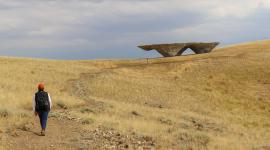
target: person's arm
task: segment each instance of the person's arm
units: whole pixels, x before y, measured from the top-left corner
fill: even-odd
[[[48,95],[50,107],[51,110],[52,105],[52,101],[49,93]]]
[[[35,95],[34,94],[32,101],[32,105],[34,114],[37,115],[37,113],[35,109],[36,107]]]
[[[35,95],[34,95],[32,100],[32,104],[33,112],[35,112],[36,103],[35,100]]]

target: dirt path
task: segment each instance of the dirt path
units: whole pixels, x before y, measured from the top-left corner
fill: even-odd
[[[95,126],[89,128],[88,124],[88,130],[83,129],[83,124],[77,121],[63,117],[50,117],[48,123],[47,129],[45,137],[39,135],[40,130],[39,121],[37,117],[34,122],[34,123],[29,126],[18,128],[13,130],[1,137],[4,145],[4,149],[11,150],[76,150],[81,150],[104,149],[108,149],[112,150],[119,149],[130,149],[151,150],[156,149],[156,143],[151,137],[139,135],[135,133],[124,134],[114,129],[102,126]]]
[[[7,142],[6,148],[9,149],[15,150],[30,149],[40,149],[44,150],[51,149],[67,149],[65,150],[74,149],[87,149],[88,147],[89,146],[85,145],[84,141],[80,140],[82,136],[81,133],[82,132],[79,127],[79,126],[76,122],[67,120],[61,120],[61,121],[55,118],[49,118],[48,124],[48,128],[46,132],[46,136],[45,137],[39,136],[40,128],[40,127],[38,123],[38,118],[36,118],[34,124],[29,130],[25,131],[21,129],[17,129],[6,136],[6,144]]]

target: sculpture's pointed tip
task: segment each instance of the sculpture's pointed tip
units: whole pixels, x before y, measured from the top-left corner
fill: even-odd
[[[220,44],[220,42],[214,42],[213,44],[217,45],[216,46]]]
[[[149,51],[154,49],[150,46],[148,45],[139,45],[138,47],[144,50]]]

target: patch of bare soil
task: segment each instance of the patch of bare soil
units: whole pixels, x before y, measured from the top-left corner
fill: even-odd
[[[83,140],[85,140],[87,144],[88,143],[93,143],[91,144],[90,145],[91,149],[139,149],[148,150],[155,149],[156,145],[154,139],[150,137],[136,134],[137,133],[133,133],[126,135],[122,134],[119,132],[113,129],[108,128],[101,126],[98,127],[98,128],[89,132],[83,136]]]
[[[104,149],[146,149],[144,150],[152,149],[156,149],[155,141],[153,138],[136,134],[137,133],[124,134],[114,129],[101,126],[87,130],[86,130],[81,127],[85,126],[80,122],[75,120],[62,117],[58,118],[53,117],[49,118],[46,134],[46,136],[39,136],[40,128],[37,117],[33,124],[23,126],[17,128],[2,135],[2,139],[5,145],[4,148],[10,150],[20,150],[24,149],[31,150],[46,150],[50,149],[54,150],[81,150]]]
[[[55,149],[61,149],[59,150],[65,149],[69,150],[70,149],[77,149],[81,147],[81,145],[80,141],[73,141],[71,140],[75,137],[80,137],[81,131],[77,123],[67,120],[61,120],[61,121],[55,118],[49,118],[48,123],[46,134],[46,136],[39,136],[40,134],[40,127],[38,118],[36,118],[33,124],[30,125],[30,127],[26,127],[18,128],[6,133],[4,136],[5,146],[6,149],[15,150],[30,149],[28,150],[42,149],[40,150]]]

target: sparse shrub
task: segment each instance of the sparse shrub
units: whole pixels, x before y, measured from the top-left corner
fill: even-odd
[[[142,116],[136,111],[132,111],[131,114],[135,116]]]
[[[190,148],[193,149],[207,149],[208,145],[210,141],[210,139],[207,135],[199,133],[192,134],[188,133],[180,133],[179,135],[180,143],[184,146],[185,146],[186,149]]]
[[[91,118],[85,118],[82,120],[82,124],[90,124],[94,123],[94,120]]]
[[[159,122],[163,124],[172,125],[173,123],[173,121],[167,118],[163,117],[159,117],[158,120]]]
[[[207,135],[203,134],[198,134],[193,137],[201,144],[206,145],[210,142],[210,139]]]
[[[60,116],[57,112],[50,112],[49,115],[49,117],[53,117],[56,118]]]
[[[0,118],[16,117],[22,118],[26,118],[30,117],[30,115],[27,111],[21,110],[14,111],[12,112],[11,110],[4,108],[0,108]]]
[[[30,131],[30,130],[32,127],[32,125],[28,123],[23,123],[19,125],[18,125],[17,129],[19,129],[23,131]]]
[[[26,118],[30,117],[29,113],[25,112],[20,112],[19,111],[18,116],[20,116],[20,118]]]
[[[67,109],[67,107],[65,103],[61,100],[60,100],[56,102],[57,106],[61,107],[59,108]]]
[[[82,113],[94,113],[94,111],[89,108],[83,108],[79,111]]]
[[[1,118],[5,118],[11,116],[11,112],[6,109],[0,109],[0,116]]]

